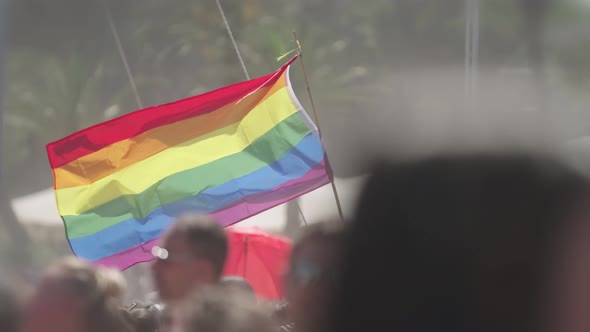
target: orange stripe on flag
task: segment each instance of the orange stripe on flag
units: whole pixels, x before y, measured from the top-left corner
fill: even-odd
[[[141,161],[169,148],[198,137],[241,121],[252,109],[286,86],[286,78],[284,73],[275,84],[270,87],[263,87],[248,95],[238,101],[222,107],[216,111],[156,128],[145,132],[135,137],[117,142],[95,152],[82,157],[55,169],[55,189],[60,189],[90,184],[129,166]]]

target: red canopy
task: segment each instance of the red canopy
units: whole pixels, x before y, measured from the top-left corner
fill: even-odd
[[[224,272],[224,276],[240,276],[247,280],[252,286],[259,297],[271,300],[283,299],[282,274],[286,268],[288,263],[291,247],[291,242],[288,238],[267,233],[256,227],[233,226],[226,228],[229,244],[229,251]]]

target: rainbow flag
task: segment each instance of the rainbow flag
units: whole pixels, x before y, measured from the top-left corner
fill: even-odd
[[[73,251],[79,257],[105,265],[124,269],[137,263],[152,259],[151,250],[162,233],[179,214],[191,212],[211,215],[224,226],[229,226],[329,183],[322,144],[315,127],[295,97],[289,79],[289,67],[294,58],[274,73],[169,104],[143,109],[83,130],[47,145],[47,152],[54,176],[54,185],[58,209],[64,221],[67,237]]]

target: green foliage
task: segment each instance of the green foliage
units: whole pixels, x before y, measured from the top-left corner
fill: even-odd
[[[323,0],[227,0],[222,2],[251,76],[261,75],[278,68],[277,57],[293,49],[292,31],[296,30],[301,42],[315,97],[324,117],[335,121],[363,110],[378,108],[373,97],[375,91],[387,90],[380,84],[381,76],[392,75],[398,68],[431,64],[460,65],[464,59],[464,0]],[[138,108],[111,35],[101,1],[57,0],[13,0],[11,11],[11,45],[6,74],[4,161],[11,187],[23,187],[25,192],[40,189],[51,182],[47,172],[37,177],[40,168],[46,168],[43,144],[79,129]],[[220,18],[215,1],[175,0],[173,5],[166,0],[108,1],[142,98],[145,105],[161,104],[242,80],[244,76]],[[547,61],[556,66],[571,83],[583,88],[590,82],[590,40],[587,33],[579,33],[570,42],[561,37],[573,30],[587,31],[590,13],[574,0],[549,1],[545,26]],[[524,31],[528,21],[522,9],[527,0],[482,0],[481,35],[481,65],[526,66],[529,61]],[[293,79],[300,98],[307,107],[307,98],[300,70],[293,70]]]

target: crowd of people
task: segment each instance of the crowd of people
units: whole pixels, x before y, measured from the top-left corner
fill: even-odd
[[[191,331],[210,332],[274,332],[293,329],[294,325],[311,326],[321,308],[329,306],[320,290],[328,288],[321,279],[325,268],[332,269],[335,258],[335,244],[340,241],[346,225],[338,221],[314,224],[303,232],[300,239],[294,244],[289,270],[285,272],[286,299],[278,303],[264,300],[258,296],[248,281],[238,276],[221,276],[228,251],[228,239],[225,230],[214,220],[206,216],[186,215],[179,218],[161,239],[160,244],[152,250],[155,257],[151,270],[159,299],[158,303],[146,303],[138,300],[130,304],[124,303],[127,284],[119,271],[95,265],[75,257],[65,257],[53,263],[43,272],[33,292],[24,299],[12,294],[7,287],[0,295],[0,331],[13,332],[100,332],[108,331],[119,332],[187,332]]]
[[[351,220],[320,222],[304,227],[292,248],[289,265],[284,274],[285,299],[277,304],[258,297],[248,281],[236,276],[223,277],[222,273],[228,249],[227,236],[223,228],[208,216],[181,216],[165,234],[153,252],[152,274],[159,298],[158,303],[124,303],[125,283],[118,272],[71,257],[64,258],[49,266],[41,277],[32,294],[24,298],[6,288],[0,292],[0,331],[47,332],[154,332],[269,332],[372,331],[380,329],[409,332],[501,332],[590,332],[590,180],[556,158],[522,153],[470,153],[444,155],[420,159],[381,163],[375,168],[363,190]]]

